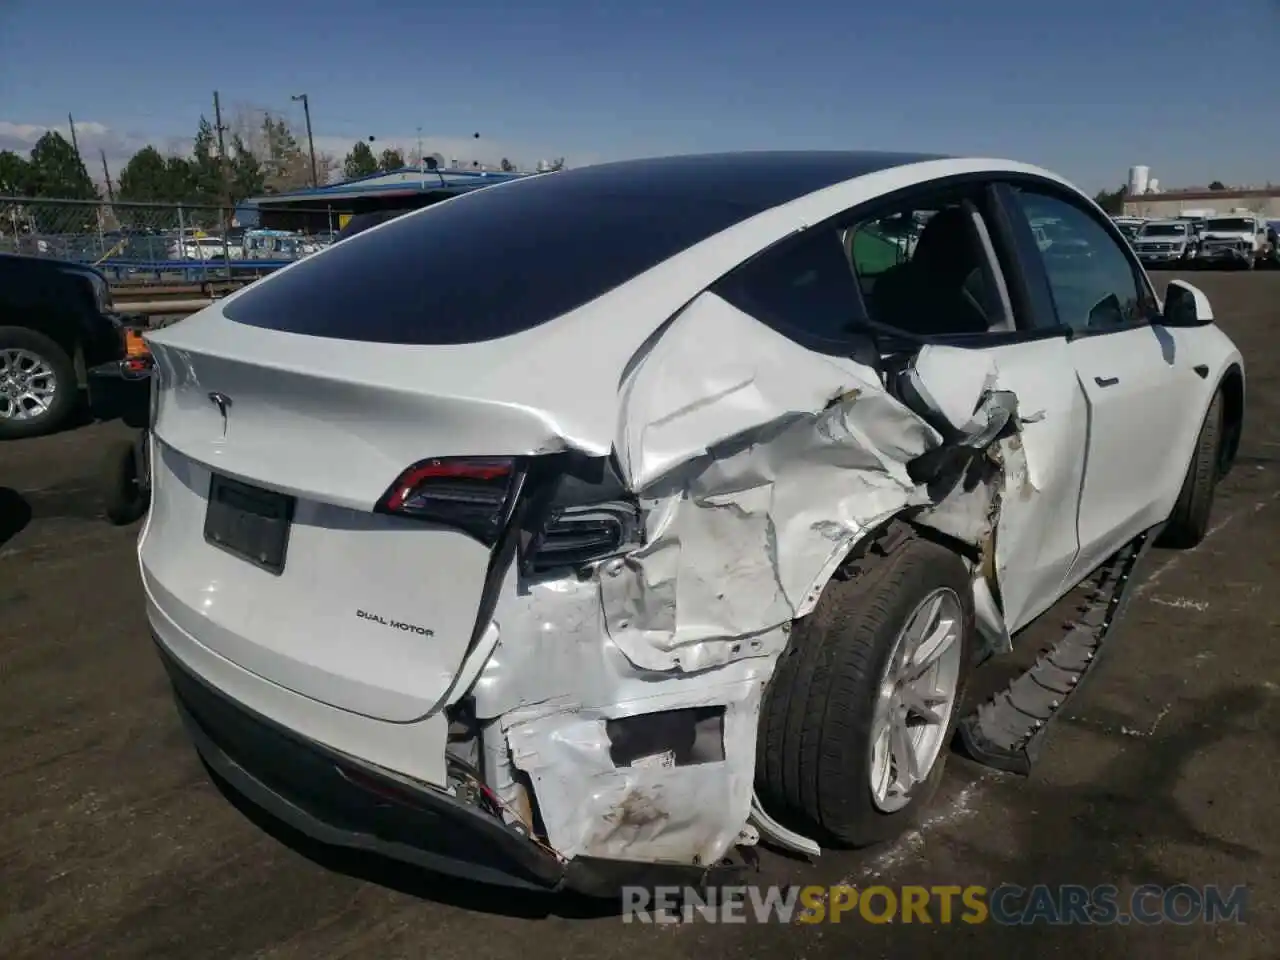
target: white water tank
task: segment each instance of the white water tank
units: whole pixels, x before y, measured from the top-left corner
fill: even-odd
[[[1142,165],[1130,167],[1128,185],[1128,194],[1132,196],[1146,193],[1149,185],[1150,170],[1148,166]]]
[[[1148,183],[1146,192],[1153,193],[1159,193],[1159,180],[1156,178],[1150,178]]]

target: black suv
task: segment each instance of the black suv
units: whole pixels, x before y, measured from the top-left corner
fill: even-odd
[[[94,366],[123,359],[125,350],[120,317],[113,311],[109,285],[102,274],[86,265],[44,258],[0,254],[0,440],[36,436],[54,431],[65,425],[78,409],[81,386],[85,385],[87,372]]]

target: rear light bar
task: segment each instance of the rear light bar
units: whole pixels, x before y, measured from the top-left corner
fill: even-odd
[[[406,469],[389,488],[374,508],[377,512],[414,518],[462,530],[490,547],[495,543],[510,512],[520,473],[513,458],[459,457],[424,460]]]
[[[520,539],[521,570],[526,575],[576,568],[616,555],[643,543],[644,532],[640,509],[633,501],[619,497],[619,487],[579,486],[567,503],[558,497],[564,476],[552,458],[536,458],[532,461],[495,457],[448,457],[420,461],[402,472],[374,507],[376,512],[422,520],[464,531],[492,549],[509,523],[516,524],[524,534]],[[521,510],[516,509],[522,491],[527,491]]]

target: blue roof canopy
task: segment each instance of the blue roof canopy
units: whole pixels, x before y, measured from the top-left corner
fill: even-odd
[[[404,167],[397,170],[375,174],[324,186],[253,198],[246,202],[257,205],[295,205],[322,204],[327,201],[342,201],[371,196],[424,193],[455,194],[530,175],[489,171],[453,170],[421,170],[416,167]]]

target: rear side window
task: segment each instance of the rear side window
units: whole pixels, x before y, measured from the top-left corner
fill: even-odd
[[[839,233],[830,226],[814,228],[749,262],[716,285],[715,292],[731,303],[804,346],[819,351],[844,353],[853,337],[852,324],[863,315],[856,280]]]
[[[760,211],[754,204],[686,196],[656,197],[625,189],[580,196],[583,179],[551,174],[531,181],[481,189],[429,209],[406,215],[312,257],[248,290],[228,304],[224,311],[231,320],[258,327],[327,338],[401,344],[454,344],[485,341],[529,330],[581,306],[696,243]]]

